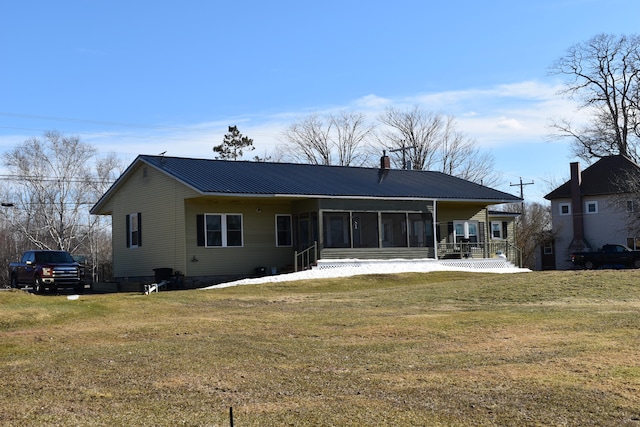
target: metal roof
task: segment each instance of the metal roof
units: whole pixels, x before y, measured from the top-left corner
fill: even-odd
[[[367,168],[359,167],[329,166],[303,164],[235,161],[140,155],[93,208],[92,212],[96,211],[127,177],[135,165],[142,162],[170,176],[204,195],[286,196],[297,197],[411,199],[426,199],[472,201],[484,201],[488,203],[506,203],[522,201],[519,197],[439,172],[428,171]]]

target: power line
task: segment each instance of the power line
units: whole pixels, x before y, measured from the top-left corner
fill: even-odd
[[[164,130],[187,131],[194,132],[199,131],[199,129],[161,126],[140,124],[121,122],[116,122],[87,119],[70,118],[50,116],[24,114],[4,112],[0,112],[0,116],[19,118],[44,120],[68,122],[73,122],[89,124],[96,124],[109,126],[154,129]]]
[[[29,119],[68,122],[73,122],[87,124],[93,124],[107,126],[119,127],[138,128],[154,130],[160,130],[186,132],[197,132],[216,131],[215,129],[209,128],[166,126],[152,125],[136,123],[119,122],[91,119],[86,119],[62,117],[28,114],[5,112],[0,112],[0,116],[10,117],[24,119]],[[35,130],[42,131],[41,129],[25,128],[18,127],[0,126],[2,128],[24,130]],[[264,135],[271,136],[273,134],[261,132],[255,133],[254,131],[253,135]],[[238,120],[228,119],[224,119],[229,122],[235,122]],[[226,126],[220,125],[221,133]],[[222,120],[216,120],[215,123],[222,122]],[[93,134],[91,133],[84,133],[87,134]],[[93,133],[98,136],[99,134]]]
[[[145,136],[126,134],[119,134],[115,135],[103,132],[67,132],[74,134],[88,136],[96,136],[112,138],[129,138],[142,139],[165,140],[171,141],[190,142],[194,142],[213,143],[213,140],[205,139],[197,139],[177,138],[158,136]],[[45,129],[40,129],[19,127],[3,126],[0,125],[0,128],[7,129],[22,130],[35,131],[43,133],[48,131]]]
[[[186,142],[200,143],[215,144],[216,141],[212,138],[198,139],[183,137],[174,137],[154,135],[147,136],[123,133],[125,134],[116,134],[108,132],[66,131],[63,132],[71,134],[88,137],[86,136],[100,137],[112,139],[135,139],[161,141],[173,141],[185,143]],[[10,126],[4,126],[0,125],[0,129],[9,129],[27,131],[32,131],[42,133],[44,133],[52,129],[45,129]],[[275,137],[279,134],[259,132],[253,132],[252,136]],[[208,132],[213,133],[218,131],[207,129],[183,129],[187,132]],[[167,128],[158,127],[157,130],[166,130]],[[148,129],[154,129],[153,127],[149,126]],[[173,129],[178,130],[178,128],[174,128]],[[223,133],[221,130],[219,133]]]
[[[105,184],[112,185],[115,181],[113,180],[106,180],[104,181],[95,179],[69,178],[44,177],[36,176],[10,175],[0,175],[0,180],[7,181],[26,181],[49,182],[78,183]]]

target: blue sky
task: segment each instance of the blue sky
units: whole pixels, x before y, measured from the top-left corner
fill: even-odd
[[[258,156],[271,153],[283,129],[297,119],[312,112],[361,111],[374,118],[387,106],[414,107],[456,116],[459,128],[492,153],[504,181],[499,189],[518,195],[518,179],[536,184],[525,187],[526,199],[537,201],[550,190],[548,181],[560,182],[568,177],[571,154],[566,142],[548,140],[550,118],[577,118],[574,104],[556,94],[562,81],[548,74],[549,66],[572,45],[600,33],[631,34],[637,32],[640,3],[635,0],[456,1],[407,0],[385,1],[215,1],[22,1],[4,2],[0,9],[0,153],[52,129],[81,137],[105,154],[115,152],[127,165],[138,154],[157,154],[166,150],[168,155],[213,158],[212,146],[220,144],[229,125],[237,125],[243,134],[253,138]]]

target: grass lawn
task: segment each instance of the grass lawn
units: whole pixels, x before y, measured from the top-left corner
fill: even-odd
[[[231,406],[235,426],[428,426],[507,425],[640,426],[640,272],[633,270],[503,274],[444,272],[371,276],[243,286],[215,290],[173,291],[148,295],[128,294],[85,295],[73,302],[62,296],[39,296],[20,291],[0,291],[0,425],[23,426],[229,426]]]

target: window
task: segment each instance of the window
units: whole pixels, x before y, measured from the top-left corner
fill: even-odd
[[[198,246],[213,247],[238,247],[243,246],[242,214],[205,214],[197,216],[197,222]]]
[[[491,235],[491,239],[496,240],[503,240],[507,239],[508,235],[508,221],[491,221],[491,227],[490,231]]]
[[[291,215],[276,215],[276,246],[292,246],[292,222]]]
[[[559,207],[559,211],[560,215],[570,215],[571,213],[571,207],[570,203],[560,203]]]
[[[478,238],[478,221],[454,221],[454,237],[456,243],[465,242],[471,242],[475,243],[479,241]]]
[[[553,243],[551,242],[545,242],[543,246],[543,250],[545,255],[552,255],[553,253]]]
[[[126,215],[126,244],[127,248],[136,248],[141,246],[141,212]]]
[[[632,213],[636,211],[637,209],[637,201],[633,200],[629,200],[627,201],[626,202],[626,210],[628,213]]]
[[[222,234],[226,237],[226,246],[243,246],[242,231],[242,216],[238,214],[239,215],[225,215],[226,221],[226,234]],[[224,244],[224,238],[223,241]]]
[[[628,237],[627,240],[627,247],[628,247],[633,250],[640,250],[640,237]]]
[[[494,239],[503,239],[502,230],[502,223],[498,221],[492,221],[491,224],[491,238]]]
[[[593,214],[598,213],[598,202],[596,201],[588,201],[584,204],[586,205],[586,209],[585,209],[587,214]]]

